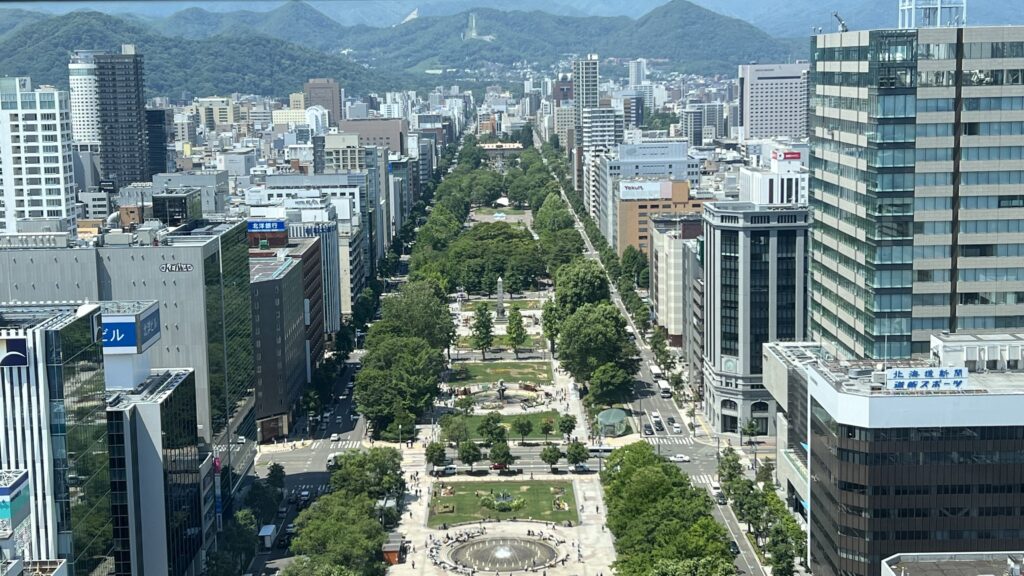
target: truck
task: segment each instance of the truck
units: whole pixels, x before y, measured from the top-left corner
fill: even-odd
[[[662,379],[658,379],[657,384],[661,398],[666,399],[672,398],[673,392],[672,388],[668,381]]]

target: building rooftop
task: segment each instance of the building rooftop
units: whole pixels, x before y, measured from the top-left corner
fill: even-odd
[[[810,207],[806,204],[762,204],[751,202],[726,200],[728,201],[721,201],[709,202],[704,204],[704,209],[719,212],[779,212],[794,211],[807,212]]]
[[[167,396],[183,381],[193,372],[191,368],[179,368],[177,369],[153,369],[147,378],[132,390],[119,390],[109,392],[106,399],[108,408],[115,409],[124,409],[136,402],[145,401],[158,403]]]
[[[155,300],[146,300],[142,301],[105,301],[100,303],[101,312],[105,314],[138,314],[147,310],[158,301]]]
[[[291,267],[296,265],[296,260],[289,258],[251,258],[249,262],[250,270],[250,279],[252,283],[267,281],[278,279],[288,272]]]
[[[85,313],[98,308],[98,304],[57,302],[23,303],[14,303],[0,302],[0,335],[6,329],[18,331],[32,329],[59,329]]]
[[[843,360],[832,357],[817,344],[812,342],[775,342],[763,345],[765,352],[773,351],[795,367],[801,366],[811,368],[835,389],[848,394],[871,396],[938,395],[1024,394],[1024,371],[972,372],[968,374],[966,367],[940,366],[937,361],[928,359],[872,360]],[[918,387],[911,389],[895,389],[886,386],[887,371],[902,370],[908,379],[919,377],[910,375],[915,370],[922,374],[929,369],[934,370],[936,380],[940,378],[938,371],[962,369],[965,375],[965,385],[961,388],[944,387],[937,389]]]
[[[13,488],[27,481],[28,474],[28,470],[8,470],[0,469],[0,494],[3,494]]]
[[[948,553],[898,554],[882,560],[882,576],[1020,576],[1022,552],[985,552],[983,553]]]

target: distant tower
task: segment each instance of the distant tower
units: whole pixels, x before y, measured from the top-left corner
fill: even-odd
[[[967,22],[967,0],[899,0],[899,29],[905,29],[951,27],[965,26]]]
[[[467,34],[467,38],[471,39],[476,38],[477,34],[476,27],[476,18],[475,13],[470,13],[469,18]]]

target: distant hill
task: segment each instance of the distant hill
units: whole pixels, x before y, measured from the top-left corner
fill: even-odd
[[[253,33],[324,51],[333,51],[339,47],[341,38],[345,33],[346,28],[309,4],[301,1],[289,1],[268,12],[244,11],[222,12],[211,12],[198,7],[188,8],[163,19],[155,20],[152,25],[155,30],[165,35],[197,39],[220,35],[241,35]]]
[[[23,26],[32,24],[48,18],[48,15],[38,12],[26,10],[9,8],[0,8],[0,38],[7,34],[12,32]]]
[[[542,12],[527,12],[475,9],[478,35],[494,35],[493,42],[463,40],[460,35],[466,28],[467,14],[422,18],[390,28],[352,30],[344,38],[346,47],[353,49],[358,57],[369,57],[379,66],[392,61],[403,68],[420,68],[428,66],[475,67],[490,62],[510,63],[524,61],[551,64],[566,54],[596,52],[602,56],[664,58],[676,63],[684,70],[704,73],[735,72],[735,65],[755,59],[765,61],[807,56],[791,53],[791,49],[750,24],[709,11],[684,0],[673,0],[636,20],[625,17],[584,17],[556,16]]]
[[[408,79],[387,71],[370,71],[342,56],[328,54],[250,32],[238,35],[220,35],[199,39],[174,38],[162,35],[141,23],[90,11],[82,11],[46,18],[30,26],[19,27],[0,38],[0,75],[30,75],[34,82],[67,87],[67,65],[69,56],[74,49],[117,49],[121,43],[135,43],[145,58],[147,92],[152,95],[180,95],[183,91],[196,95],[229,94],[233,92],[266,94],[282,96],[301,89],[302,83],[312,77],[332,77],[354,92],[394,89],[408,84]]]

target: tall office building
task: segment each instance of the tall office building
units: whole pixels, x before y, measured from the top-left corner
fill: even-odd
[[[74,52],[69,63],[69,77],[72,131],[75,141],[82,143],[98,143],[100,139],[99,96],[99,88],[94,55],[104,53],[100,51],[80,50]]]
[[[791,64],[752,64],[739,66],[740,99],[739,122],[743,139],[754,139],[787,136],[795,138],[806,138],[808,133],[807,117],[808,81],[808,62],[800,62]]]
[[[119,187],[130,183],[148,181],[150,177],[146,125],[143,56],[137,53],[134,45],[125,44],[119,54],[101,53],[93,55],[97,80],[101,151],[101,164],[104,178],[111,180]]]
[[[219,458],[221,475],[216,494],[224,502],[238,487],[255,458],[254,378],[251,295],[245,222],[213,223],[198,221],[172,230],[141,225],[134,233],[105,233],[102,246],[79,246],[60,234],[34,235],[0,248],[0,270],[5,270],[0,300],[29,302],[79,300],[158,300],[161,306],[162,338],[151,350],[153,367],[170,369],[188,366],[196,371],[198,433]]]
[[[173,172],[175,168],[174,161],[175,154],[174,141],[175,136],[174,113],[172,109],[146,109],[145,113],[146,119],[147,143],[148,147],[147,156],[148,171],[151,176],[162,173]]]
[[[637,86],[646,83],[647,63],[646,59],[638,59],[636,60],[629,61],[628,66],[629,86]]]
[[[26,558],[59,558],[67,560],[70,576],[108,574],[113,568],[114,535],[111,511],[111,489],[107,439],[102,323],[99,305],[0,305],[0,470],[27,470],[31,512]]]
[[[1024,107],[1024,26],[870,31],[819,35],[815,38],[812,71],[811,201],[815,220],[811,269],[811,336],[832,353],[846,358],[902,358],[929,351],[929,335],[943,331],[988,330],[1018,330],[1024,327],[1024,276],[1016,259],[1024,254],[1024,196],[1024,150],[1018,141],[1024,130],[1020,115]]]
[[[588,108],[595,108],[600,105],[598,88],[599,82],[599,58],[597,54],[588,54],[585,58],[573,61],[572,90],[575,114],[575,120],[574,125],[576,133],[576,144],[581,146],[582,142],[583,111]]]
[[[779,198],[774,203],[744,201],[704,203],[704,336],[703,391],[704,411],[716,432],[736,433],[749,421],[755,422],[761,434],[775,435],[776,402],[762,386],[762,345],[770,341],[803,339],[806,332],[806,255],[810,216],[807,204],[785,203]]]
[[[31,80],[26,77],[0,77],[0,184],[0,234],[15,233],[20,226],[27,231],[48,228],[56,230],[75,230],[75,187],[71,152],[72,138],[68,93],[51,87],[32,88]],[[32,225],[31,220],[45,221],[37,225]]]
[[[680,128],[681,135],[687,139],[691,146],[701,146],[704,144],[703,139],[704,117],[703,110],[695,108],[687,108],[679,112]]]
[[[701,111],[703,127],[714,127],[715,138],[727,138],[729,135],[726,129],[725,103],[721,102],[708,102],[706,103],[696,103],[690,106]]]
[[[1020,367],[1020,335],[986,335],[982,337],[956,334],[932,337],[932,358],[892,362],[882,371],[874,360],[842,361],[809,342],[775,342],[764,345],[765,386],[778,401],[777,474],[789,507],[808,521],[807,568],[817,576],[881,576],[883,559],[905,551],[930,556],[939,572],[958,571],[948,560],[956,553],[1003,552],[1020,549],[1024,541],[1024,517],[1019,512],[1024,473],[1020,464],[1024,446],[1024,432],[1019,415],[1024,408],[1024,373],[1006,371],[1008,362]],[[981,374],[964,365],[965,357],[983,355],[986,350],[1007,359]],[[905,574],[931,573],[923,566],[910,566]],[[961,573],[989,573],[978,565]]]
[[[304,84],[305,101],[307,106],[320,105],[328,111],[330,126],[338,126],[342,118],[342,107],[344,100],[344,91],[336,80],[327,78],[313,78]]]

